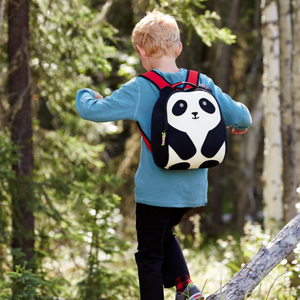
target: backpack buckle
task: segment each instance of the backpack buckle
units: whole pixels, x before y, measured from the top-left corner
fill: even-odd
[[[170,86],[174,89],[182,89],[177,86],[184,85],[185,85],[183,89],[186,90],[190,89],[194,89],[198,87],[198,86],[194,84],[189,82],[183,81],[184,82],[179,82],[172,85]]]

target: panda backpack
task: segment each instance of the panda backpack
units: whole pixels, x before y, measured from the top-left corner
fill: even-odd
[[[185,82],[179,82],[172,85],[164,79],[161,75],[154,71],[147,72],[139,76],[148,80],[156,86],[160,91],[160,95],[153,108],[151,126],[151,142],[139,126],[140,131],[148,149],[152,152],[155,164],[161,168],[172,170],[178,170],[208,168],[219,165],[225,158],[227,151],[227,131],[218,101],[213,95],[209,86],[201,84],[198,85],[200,75],[197,71],[188,70],[187,78]]]

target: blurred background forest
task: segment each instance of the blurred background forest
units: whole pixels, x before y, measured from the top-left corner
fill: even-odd
[[[138,165],[141,139],[136,123],[129,121],[99,124],[82,120],[75,110],[75,96],[78,89],[89,87],[106,96],[130,79],[144,72],[130,39],[133,27],[149,10],[156,9],[173,15],[179,23],[184,50],[177,62],[179,67],[194,69],[206,74],[225,92],[248,107],[252,115],[253,124],[245,136],[229,135],[229,152],[224,164],[209,171],[209,204],[204,208],[193,209],[176,229],[195,282],[204,287],[205,295],[213,292],[236,272],[292,218],[300,207],[297,189],[300,185],[300,173],[295,166],[300,159],[299,135],[300,127],[300,0],[261,1],[257,0],[107,0],[0,0],[0,299],[74,299],[86,300],[139,299],[137,275],[134,259],[136,246],[135,227],[134,174]],[[296,299],[299,289],[299,248],[291,261],[285,260],[265,279],[252,299]],[[166,291],[166,299],[173,299],[173,291]]]

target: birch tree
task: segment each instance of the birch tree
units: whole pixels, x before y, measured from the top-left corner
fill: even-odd
[[[0,31],[1,33],[1,29],[3,21],[4,12],[5,4],[5,0],[0,0]]]
[[[262,0],[262,31],[263,53],[263,63],[264,67],[263,82],[264,88],[263,95],[265,140],[264,145],[264,169],[263,173],[264,189],[263,195],[264,199],[264,224],[266,229],[276,232],[282,223],[283,219],[281,188],[282,147],[280,125],[281,127],[280,114],[279,83],[280,74],[279,61],[279,39],[278,16],[277,4],[275,0]]]
[[[283,172],[282,176],[283,188],[284,218],[284,222],[287,223],[296,215],[296,207],[297,197],[296,190],[297,186],[296,181],[296,134],[294,116],[294,108],[292,96],[292,84],[293,80],[292,71],[292,33],[291,10],[290,12],[291,4],[290,0],[277,0],[279,21],[280,58],[280,94],[281,116],[282,149],[283,159]]]
[[[300,72],[300,0],[293,0],[293,12],[294,10],[293,19],[293,74],[293,95],[295,115],[296,127],[296,144],[297,154],[296,152],[297,160],[297,166],[298,164],[297,173],[297,186],[300,186],[300,128]]]

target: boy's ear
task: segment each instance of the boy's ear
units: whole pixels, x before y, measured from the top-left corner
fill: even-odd
[[[182,42],[179,42],[178,55],[178,57],[181,53],[183,48]]]
[[[137,48],[140,56],[141,56],[142,59],[145,59],[147,55],[146,51],[145,50],[142,46],[138,45],[136,45]]]

